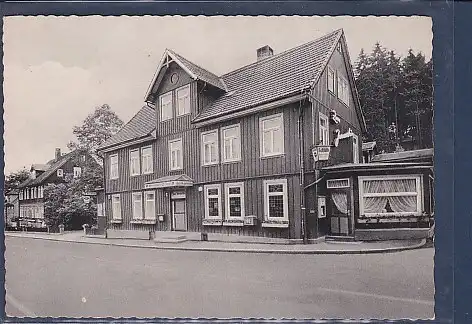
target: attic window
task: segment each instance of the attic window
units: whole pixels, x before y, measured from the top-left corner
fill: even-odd
[[[58,169],[57,172],[57,176],[59,177],[63,177],[63,169]]]
[[[340,53],[342,53],[342,46],[340,42],[339,42],[336,47],[337,51]]]

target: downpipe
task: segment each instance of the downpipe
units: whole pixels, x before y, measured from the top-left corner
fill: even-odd
[[[302,101],[300,101],[299,112],[297,124],[299,141],[299,152],[300,174],[300,199],[301,221],[301,235],[303,240],[303,244],[307,244],[308,240],[307,239],[306,213],[305,200],[305,192],[304,188],[305,186],[304,176],[305,172],[304,159],[305,154],[304,153],[304,141],[303,118],[303,106]]]

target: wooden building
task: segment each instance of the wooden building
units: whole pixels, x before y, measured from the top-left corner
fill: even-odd
[[[4,205],[5,211],[4,209],[5,220],[4,218],[6,228],[17,227],[18,217],[19,219],[19,194],[18,190],[14,189],[7,192],[5,194]]]
[[[114,136],[100,147],[99,152],[103,155],[105,178],[104,193],[108,232],[121,231],[149,233],[151,238],[156,231],[188,231],[305,240],[321,235],[320,227],[326,226],[325,202],[317,197],[320,168],[341,163],[359,163],[362,157],[361,139],[365,131],[365,124],[356,89],[345,36],[341,29],[317,39],[276,55],[268,45],[256,50],[256,61],[219,77],[171,50],[166,50],[145,96],[146,105]],[[224,59],[215,54],[215,59]]]
[[[44,206],[45,200],[44,193],[44,189],[48,184],[63,182],[67,176],[78,178],[81,176],[83,167],[88,163],[92,163],[95,167],[99,167],[96,161],[88,154],[76,150],[63,155],[60,149],[56,147],[55,157],[44,164],[33,164],[30,169],[30,178],[20,184],[18,188],[19,192],[19,222],[21,227],[45,228],[44,215]]]

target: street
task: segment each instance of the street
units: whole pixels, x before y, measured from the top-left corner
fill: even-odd
[[[8,316],[71,317],[196,317],[331,318],[430,318],[434,316],[433,248],[385,254],[353,255],[290,255],[179,251],[170,251],[47,241],[38,239],[6,237],[6,312]]]

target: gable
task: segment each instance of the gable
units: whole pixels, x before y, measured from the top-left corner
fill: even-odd
[[[159,82],[155,87],[154,93],[156,94],[156,101],[160,95],[173,90],[190,83],[194,80],[184,69],[182,69],[179,65],[172,61],[167,68],[161,70],[160,75],[158,78]]]

